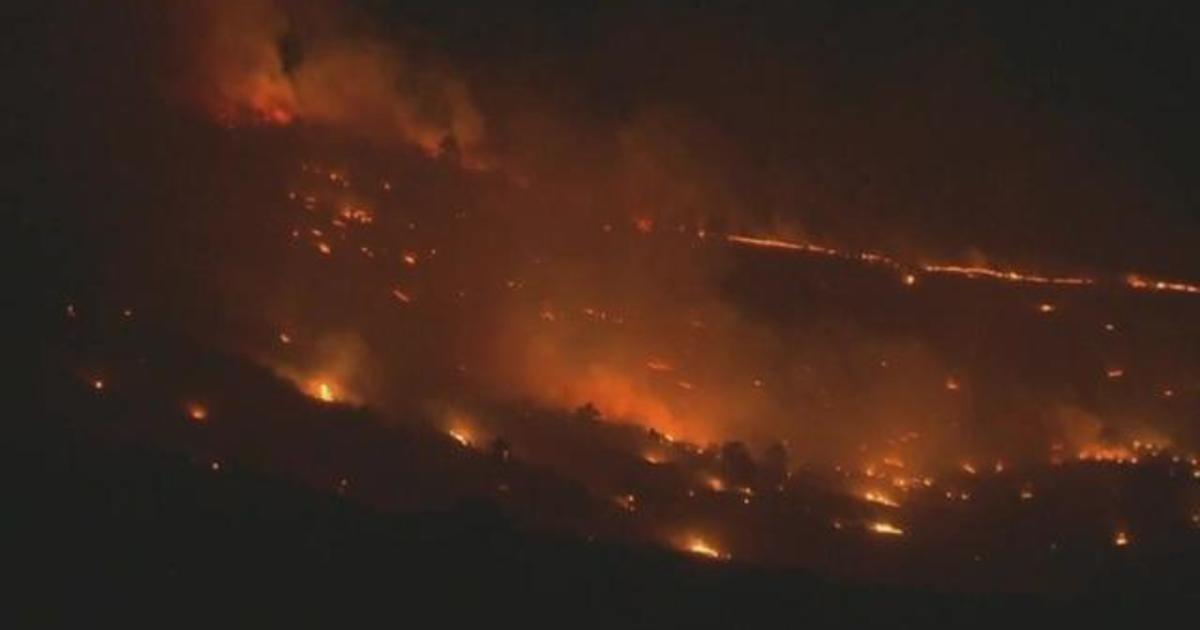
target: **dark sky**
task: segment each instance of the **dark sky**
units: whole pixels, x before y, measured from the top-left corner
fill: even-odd
[[[997,261],[1118,272],[1133,269],[1185,278],[1200,276],[1198,199],[1193,115],[1200,107],[1194,11],[1184,3],[1151,7],[1141,3],[922,3],[918,6],[847,6],[843,2],[775,3],[505,2],[426,3],[363,0],[355,19],[414,50],[432,49],[462,76],[478,99],[493,141],[515,155],[530,151],[515,120],[532,102],[574,139],[598,145],[648,110],[686,121],[684,152],[716,179],[748,226],[788,224],[824,240],[942,259],[981,253]],[[2,130],[13,153],[5,197],[47,242],[35,250],[88,247],[88,238],[62,242],[63,233],[126,229],[77,203],[97,196],[86,182],[102,181],[143,159],[153,119],[179,115],[160,89],[173,68],[161,59],[169,21],[156,3],[27,2],[6,8],[4,49],[9,87]],[[152,152],[170,150],[171,143],[150,142]]]

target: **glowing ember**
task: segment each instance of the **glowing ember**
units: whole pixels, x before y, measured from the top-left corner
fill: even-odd
[[[309,383],[306,389],[306,393],[310,396],[325,403],[330,403],[337,402],[339,398],[339,394],[336,386],[329,382],[321,380],[316,380]]]
[[[1149,279],[1136,275],[1128,275],[1126,278],[1126,284],[1130,287],[1139,290],[1145,290],[1196,294],[1200,294],[1200,285]]]
[[[103,380],[97,378],[92,381],[91,385],[94,391],[100,392],[104,390],[105,384]]]
[[[1056,311],[1056,307],[1052,304],[1048,303],[1043,303],[1038,306],[1039,312],[1046,314],[1052,313]]]
[[[278,335],[278,340],[283,344],[290,344],[292,341],[292,337],[288,333],[284,332],[280,332]]]
[[[868,528],[872,532],[884,535],[896,536],[900,536],[904,534],[904,530],[887,522],[878,521],[870,524]]]
[[[1118,547],[1123,547],[1128,546],[1131,542],[1129,535],[1124,531],[1119,531],[1115,533],[1113,540],[1113,544]]]
[[[649,370],[656,371],[667,372],[673,369],[671,365],[664,361],[657,359],[652,359],[647,361],[646,366]]]
[[[463,429],[458,428],[448,430],[447,433],[450,437],[462,446],[466,448],[472,448],[472,441],[470,433]]]
[[[692,538],[686,545],[686,550],[694,554],[712,559],[724,560],[729,558],[730,556],[716,548],[701,538]]]
[[[208,417],[208,410],[203,406],[196,403],[191,403],[186,406],[187,417],[193,422],[200,424],[205,422]]]
[[[1110,379],[1117,379],[1123,377],[1125,373],[1123,369],[1119,368],[1111,368],[1106,370],[1106,377]]]
[[[900,507],[900,504],[883,493],[875,491],[866,491],[863,496],[864,500],[881,505],[895,508]]]

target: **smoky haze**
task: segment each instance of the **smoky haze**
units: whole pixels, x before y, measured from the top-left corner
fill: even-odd
[[[1126,309],[1122,296],[926,283],[906,291],[895,273],[727,246],[725,233],[770,235],[913,261],[996,265],[1061,273],[1118,274],[1133,270],[1185,279],[1200,277],[1195,219],[1179,212],[1189,193],[1169,184],[1175,171],[1144,156],[1155,147],[1103,111],[1079,123],[1068,103],[1036,100],[990,15],[978,12],[869,11],[850,15],[828,7],[775,15],[721,8],[696,14],[628,7],[557,10],[539,27],[521,25],[528,7],[440,13],[411,6],[257,0],[171,6],[136,1],[86,8],[83,20],[47,8],[46,33],[73,43],[28,53],[47,67],[35,93],[54,102],[32,118],[52,150],[40,157],[72,190],[43,182],[39,195],[79,249],[86,289],[147,305],[173,326],[270,366],[302,387],[327,379],[349,400],[398,412],[418,409],[442,423],[445,409],[519,401],[568,410],[592,403],[603,415],[702,443],[741,439],[760,447],[782,439],[798,459],[838,462],[885,450],[931,466],[957,465],[963,457],[1043,458],[1056,442],[1072,448],[1128,437],[1189,443],[1196,439],[1183,414],[1102,389],[1107,368],[1137,364],[1152,391],[1171,379],[1195,384],[1196,367],[1172,349],[1172,334],[1190,334],[1176,319],[1137,348],[1104,346],[1087,337]],[[1044,301],[1060,305],[1062,329],[1045,330],[1035,311]]]

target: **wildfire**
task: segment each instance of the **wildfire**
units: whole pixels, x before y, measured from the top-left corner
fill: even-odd
[[[1172,282],[1148,279],[1138,275],[1131,274],[1126,277],[1126,284],[1130,287],[1137,290],[1143,290],[1172,292],[1194,294],[1200,294],[1200,285],[1177,282]]]
[[[884,535],[897,536],[901,536],[905,534],[904,530],[890,523],[882,521],[877,521],[870,524],[867,528],[872,532]]]
[[[307,385],[306,392],[308,395],[320,401],[327,403],[337,402],[339,398],[339,393],[337,387],[329,382],[322,380],[314,380]]]
[[[645,452],[642,457],[643,461],[652,465],[660,465],[666,462],[665,458],[657,452]]]
[[[199,424],[206,422],[208,415],[208,410],[203,405],[196,403],[189,403],[186,408],[187,417],[193,422]]]
[[[896,508],[900,507],[900,504],[883,493],[876,491],[868,491],[863,494],[863,499],[869,502],[890,507]]]
[[[723,552],[706,541],[697,537],[693,537],[688,542],[685,547],[688,552],[711,559],[720,560],[728,560],[731,556],[727,553]]]
[[[1139,460],[1134,451],[1122,445],[1112,445],[1094,444],[1085,447],[1078,452],[1078,459],[1084,461],[1106,462],[1122,464],[1136,464]]]
[[[462,446],[466,448],[471,448],[473,444],[472,438],[470,432],[461,428],[456,428],[447,430],[447,434],[454,440]]]
[[[1085,286],[1095,284],[1095,279],[1087,277],[1065,276],[1050,276],[1022,273],[1011,270],[994,269],[989,267],[977,266],[942,265],[924,265],[921,270],[930,273],[956,275],[974,279],[980,277],[1017,283],[1040,284],[1075,286]]]
[[[659,359],[651,359],[645,363],[647,369],[654,371],[667,372],[673,370],[672,366],[668,363]]]

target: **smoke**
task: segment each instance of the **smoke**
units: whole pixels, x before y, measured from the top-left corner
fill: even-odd
[[[965,456],[1042,458],[1052,442],[1081,432],[1080,423],[1048,409],[1087,409],[1066,416],[1130,429],[1129,400],[1108,401],[1096,393],[1103,380],[1064,375],[1102,374],[1101,352],[1089,345],[1113,306],[1101,300],[1060,309],[1069,329],[1037,320],[1036,303],[1061,297],[927,283],[907,290],[891,274],[852,265],[730,249],[720,238],[725,231],[755,229],[815,235],[824,242],[943,259],[988,244],[1029,240],[1029,249],[1056,242],[1041,229],[1058,221],[1051,211],[1099,196],[1129,197],[1121,181],[1076,196],[1046,189],[1063,169],[1078,180],[1082,166],[1054,157],[1077,152],[1048,135],[1032,166],[1023,150],[1045,127],[960,75],[968,69],[930,67],[930,57],[913,53],[902,65],[930,73],[917,85],[876,85],[878,71],[831,67],[785,46],[758,49],[712,25],[648,26],[627,16],[607,39],[553,56],[488,49],[441,52],[351,9],[321,3],[256,0],[181,4],[170,7],[169,33],[147,44],[147,52],[171,51],[163,89],[205,115],[204,121],[168,117],[163,134],[132,139],[156,149],[137,156],[160,194],[128,193],[126,226],[155,242],[127,266],[125,281],[169,297],[178,325],[268,362],[303,387],[326,378],[350,400],[394,411],[484,409],[517,401],[565,411],[591,403],[608,420],[633,422],[700,443],[740,439],[759,445],[785,440],[796,459],[843,463],[893,453],[914,464],[954,465]],[[955,88],[944,119],[921,95],[940,78]],[[1123,435],[1090,428],[1070,446]],[[369,213],[369,225],[342,216],[348,207]],[[631,42],[659,54],[634,54]]]
[[[337,127],[369,141],[407,143],[434,157],[453,150],[467,166],[485,167],[483,119],[464,83],[434,63],[413,59],[397,45],[349,27],[349,18],[320,3],[285,3],[272,0],[188,4],[172,10],[183,47],[184,70],[178,80],[182,90],[217,119],[229,125],[249,123],[285,124],[300,123]]]

